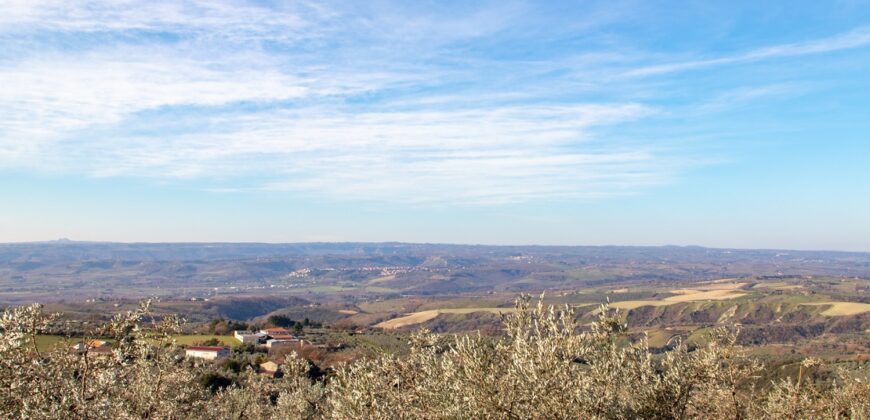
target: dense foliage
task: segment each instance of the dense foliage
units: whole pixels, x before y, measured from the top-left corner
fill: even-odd
[[[171,338],[181,324],[172,316],[149,322],[147,302],[137,310],[116,316],[99,334],[116,340],[111,356],[97,356],[62,348],[42,353],[36,345],[36,335],[50,327],[58,317],[42,313],[39,306],[9,308],[0,319],[0,416],[6,418],[134,418],[193,418],[216,419],[312,418],[609,418],[868,418],[870,414],[870,386],[843,375],[831,386],[820,388],[805,379],[804,371],[814,369],[818,361],[806,360],[797,378],[774,383],[764,393],[748,387],[760,366],[744,357],[734,342],[735,333],[721,329],[705,347],[693,350],[680,343],[662,356],[652,355],[645,340],[632,343],[625,338],[625,326],[603,306],[598,321],[585,329],[578,325],[571,308],[555,309],[520,298],[517,312],[504,319],[505,335],[499,339],[472,335],[455,337],[421,332],[413,336],[410,355],[402,357],[384,356],[362,360],[338,370],[334,375],[314,380],[307,362],[289,354],[282,379],[261,376],[246,368],[232,382],[214,373],[215,365],[186,361]]]

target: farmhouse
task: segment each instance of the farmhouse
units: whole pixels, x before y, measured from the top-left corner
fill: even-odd
[[[295,338],[291,339],[271,339],[267,340],[266,345],[270,353],[277,352],[281,350],[290,349],[301,350],[303,347],[312,345],[311,342],[305,340],[300,338]]]
[[[227,358],[229,355],[229,349],[225,347],[211,346],[191,346],[186,348],[185,353],[186,357],[203,359],[208,360],[213,360]]]
[[[280,348],[288,348],[299,344],[299,340],[275,339],[270,339],[266,341],[266,347],[270,350],[276,350]]]
[[[259,344],[265,341],[268,336],[264,333],[260,332],[244,331],[238,330],[233,333],[235,339],[236,339],[242,343]]]
[[[86,342],[80,342],[72,346],[72,351],[79,354],[86,353],[94,355],[112,355],[112,349],[111,344],[109,341],[93,339]]]

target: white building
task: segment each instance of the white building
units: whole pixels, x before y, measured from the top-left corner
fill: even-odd
[[[260,368],[258,372],[262,375],[273,377],[280,377],[284,375],[281,371],[281,365],[274,361],[269,361],[260,364]]]
[[[191,346],[186,348],[186,357],[199,358],[201,359],[212,360],[227,358],[230,353],[229,349],[225,347],[209,346]]]
[[[246,343],[257,344],[262,342],[266,340],[267,335],[259,332],[257,333],[250,331],[244,331],[238,330],[233,332],[234,338],[242,343]]]
[[[312,342],[299,338],[293,338],[291,339],[271,339],[267,340],[265,345],[270,353],[275,351],[287,349],[292,349],[301,350],[306,347],[312,345]]]
[[[266,341],[266,347],[271,350],[282,348],[289,348],[295,346],[301,346],[301,340],[297,339],[270,339]]]

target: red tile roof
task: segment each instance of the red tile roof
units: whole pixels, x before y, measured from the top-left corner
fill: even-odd
[[[91,348],[96,348],[105,347],[110,345],[110,343],[104,340],[92,339],[87,342],[87,346]]]

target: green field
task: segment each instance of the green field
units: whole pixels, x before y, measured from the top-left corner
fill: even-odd
[[[205,335],[177,335],[173,337],[179,345],[188,346],[203,342],[212,338],[217,338],[224,346],[237,347],[240,343],[231,336]],[[37,345],[40,351],[45,351],[50,349],[59,343],[69,340],[68,345],[71,346],[80,340],[79,338],[68,338],[63,336],[53,335],[39,335],[37,338]]]
[[[178,335],[173,337],[179,345],[193,345],[197,343],[200,343],[213,338],[217,338],[223,345],[233,347],[239,346],[240,342],[231,336],[207,335]]]
[[[36,337],[36,341],[38,349],[41,351],[49,350],[55,345],[67,339],[66,337],[54,335],[41,335]]]

